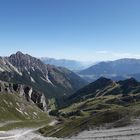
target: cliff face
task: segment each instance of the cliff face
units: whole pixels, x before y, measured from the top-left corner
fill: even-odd
[[[47,102],[45,97],[43,93],[40,92],[33,89],[32,87],[24,85],[10,83],[6,82],[0,81],[0,93],[9,94],[18,94],[23,97],[29,102],[31,102],[35,104],[41,109],[44,111],[47,111],[47,105],[46,101]]]

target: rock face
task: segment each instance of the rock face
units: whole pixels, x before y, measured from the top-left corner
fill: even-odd
[[[41,92],[37,91],[30,87],[25,85],[15,84],[6,82],[0,81],[0,93],[11,94],[13,94],[17,93],[21,96],[25,98],[28,102],[32,102],[36,104],[38,107],[44,111],[48,111],[47,110],[46,98],[45,97]]]
[[[33,69],[34,70],[39,70],[43,72],[45,74],[49,73],[48,72],[47,70],[47,66],[38,59],[30,56],[31,55],[20,53],[22,52],[17,52],[17,53],[12,55],[9,57],[7,57],[7,60],[15,67],[20,70],[20,71]]]
[[[77,90],[84,86],[86,84],[85,80],[84,80],[74,73],[64,68],[56,67],[52,65],[47,65],[45,64],[40,60],[27,54],[24,54],[20,52],[17,52],[17,53],[10,56],[11,57],[0,58],[0,80],[15,83],[21,84],[28,85],[39,91],[40,91],[48,98],[59,98],[65,96],[67,96],[73,93]]]

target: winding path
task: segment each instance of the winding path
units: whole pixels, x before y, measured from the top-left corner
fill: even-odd
[[[39,128],[27,129],[21,129],[13,130],[5,132],[1,132],[0,135],[0,140],[140,140],[140,120],[136,120],[132,125],[125,127],[109,129],[103,129],[97,130],[85,131],[76,136],[73,137],[69,139],[64,139],[50,138],[46,138],[34,132]],[[53,123],[52,121],[51,126]]]

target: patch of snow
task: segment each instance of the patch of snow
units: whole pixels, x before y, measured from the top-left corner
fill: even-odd
[[[54,85],[49,79],[47,74],[46,79],[42,77],[40,77],[42,80],[48,83],[49,83],[54,86]]]
[[[35,112],[32,113],[36,116],[37,116],[37,113]]]
[[[34,67],[32,67],[32,70],[35,71]]]
[[[48,76],[48,73],[46,76],[46,80],[53,85],[53,84],[50,80]]]
[[[23,113],[28,116],[30,115],[26,112]]]
[[[26,66],[25,69],[30,76],[30,73],[27,68]]]
[[[3,100],[5,104],[9,105],[7,101],[5,99]]]
[[[0,67],[0,71],[2,72],[6,71]]]
[[[21,76],[22,76],[22,73],[18,71],[18,69],[11,64],[11,63],[7,61],[8,65],[17,73]]]
[[[39,77],[44,81],[47,82],[43,77]]]
[[[19,108],[20,106],[20,105],[17,101],[16,104]]]
[[[16,110],[22,114],[24,113],[20,110],[21,109],[16,108]]]
[[[31,81],[35,83],[35,79],[34,81],[33,77],[30,77]]]

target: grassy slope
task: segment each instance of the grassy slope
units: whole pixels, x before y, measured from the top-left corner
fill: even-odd
[[[59,111],[59,117],[63,118],[63,119],[62,123],[55,126],[46,126],[46,127],[39,130],[44,136],[63,137],[68,137],[80,132],[80,131],[94,127],[101,126],[107,123],[109,123],[111,127],[113,127],[111,126],[117,127],[129,124],[130,123],[132,118],[138,117],[140,114],[140,102],[135,102],[123,104],[122,103],[119,96],[107,96],[103,97],[88,99],[85,101],[78,103],[76,103],[71,106],[66,108]],[[80,113],[77,114],[77,110],[79,112],[80,109]]]
[[[37,107],[31,102],[27,102],[24,98],[19,96],[19,95],[15,93],[16,94],[0,94],[0,123],[7,122],[11,121],[12,123],[10,123],[4,126],[0,127],[0,130],[7,130],[17,128],[26,127],[30,127],[39,126],[47,123],[51,120],[50,119],[47,114],[48,113],[45,113]],[[13,120],[14,122],[12,122]]]

